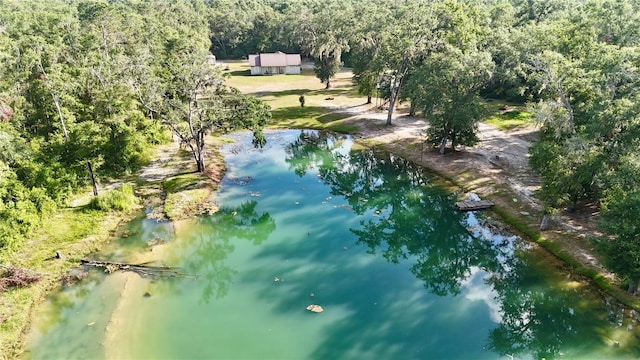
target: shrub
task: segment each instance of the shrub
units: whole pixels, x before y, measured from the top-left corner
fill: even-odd
[[[107,191],[92,199],[89,204],[89,208],[99,210],[106,211],[110,210],[127,211],[134,208],[139,204],[139,200],[134,193],[132,184],[123,184],[122,186],[116,189]]]

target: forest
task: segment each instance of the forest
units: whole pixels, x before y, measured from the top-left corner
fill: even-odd
[[[351,68],[358,91],[370,100],[379,90],[388,103],[388,125],[397,102],[409,103],[413,114],[424,117],[430,125],[424,141],[445,156],[457,146],[477,143],[476,124],[485,117],[484,102],[493,98],[529,106],[540,127],[540,138],[530,149],[530,166],[543,178],[539,195],[549,213],[594,204],[600,209],[600,225],[607,235],[593,240],[609,267],[624,279],[634,293],[640,278],[640,99],[640,0],[394,0],[294,0],[95,1],[75,0],[35,1],[0,0],[0,219],[0,255],[21,249],[33,231],[65,204],[69,195],[89,184],[88,163],[97,177],[104,180],[133,173],[149,160],[151,147],[177,137],[190,149],[200,172],[206,167],[203,151],[205,134],[242,129],[254,130],[256,146],[262,142],[261,129],[269,124],[269,108],[258,99],[246,96],[224,84],[224,71],[207,65],[211,54],[220,59],[245,59],[248,54],[277,51],[300,53],[314,62],[314,73],[329,89],[332,77],[344,66]]]

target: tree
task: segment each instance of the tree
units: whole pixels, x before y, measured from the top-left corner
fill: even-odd
[[[358,91],[361,95],[365,95],[367,98],[366,104],[372,104],[372,98],[375,93],[377,89],[378,81],[377,83],[378,74],[372,71],[366,70],[353,75],[354,80],[357,85]]]
[[[440,2],[407,1],[401,6],[390,6],[387,10],[386,21],[381,21],[371,27],[371,34],[375,34],[377,49],[373,69],[382,76],[382,83],[385,88],[381,88],[383,93],[388,93],[389,106],[387,116],[387,125],[391,125],[393,114],[397,101],[405,94],[410,94],[412,90],[402,91],[416,69],[420,67],[423,61],[432,54],[446,50],[447,44],[452,47],[462,49],[473,47],[477,48],[483,33],[481,24],[487,20],[483,18],[483,12],[476,6],[471,3],[465,3],[454,0],[447,0]]]
[[[640,184],[637,180],[640,174],[636,157],[634,166],[630,164],[616,174],[617,183],[605,191],[601,204],[601,217],[600,225],[614,237],[604,236],[596,240],[597,247],[604,255],[607,266],[621,276],[627,283],[629,292],[636,293],[640,282],[640,227],[637,220],[640,215]]]
[[[352,8],[350,3],[335,0],[330,2],[320,1],[311,1],[307,3],[294,3],[298,5],[288,9],[288,16],[295,25],[293,32],[302,49],[314,59],[314,72],[321,82],[326,84],[326,89],[331,88],[331,80],[337,73],[342,65],[341,58],[342,54],[350,49],[349,42],[351,35]]]
[[[483,52],[465,53],[456,48],[448,47],[447,51],[430,55],[419,69],[413,73],[407,87],[412,89],[412,102],[421,109],[430,126],[427,130],[427,143],[439,147],[440,154],[444,154],[447,142],[451,142],[451,148],[455,150],[457,145],[475,145],[478,140],[475,130],[478,122],[484,115],[484,108],[478,93],[481,88],[488,83],[491,78],[494,66],[489,53]]]
[[[559,13],[561,16],[563,12],[569,8],[569,3],[562,0],[515,0],[515,4],[518,11],[516,15],[521,23],[532,22],[537,24]]]
[[[367,104],[371,104],[373,96],[377,90],[379,74],[377,72],[374,67],[374,61],[376,54],[376,49],[375,40],[366,36],[361,41],[352,47],[351,56],[353,79],[360,94],[367,96]]]
[[[254,131],[254,145],[259,146],[265,145],[261,130],[270,116],[270,110],[268,106],[258,99],[240,94],[237,90],[226,87],[219,69],[208,65],[206,56],[193,56],[191,63],[180,64],[176,70],[173,85],[166,90],[157,101],[155,112],[180,140],[184,144],[189,148],[196,164],[198,173],[205,171],[205,136],[210,133],[231,131],[239,129],[250,129]]]
[[[540,140],[531,147],[530,165],[543,176],[542,194],[547,204],[554,208],[566,205],[573,209],[578,201],[598,199],[603,188],[602,178],[609,170],[617,168],[622,157],[637,150],[633,137],[638,135],[637,114],[638,106],[635,102],[640,86],[637,69],[633,64],[639,57],[636,51],[609,45],[588,43],[576,48],[589,52],[588,59],[573,53],[567,56],[554,52],[547,51],[531,59],[532,73],[540,87],[542,100],[534,106],[535,115],[542,127]]]
[[[211,40],[211,52],[222,59],[241,59],[252,53],[281,51],[286,52],[299,52],[299,47],[289,39],[290,32],[284,30],[288,25],[284,18],[284,13],[289,5],[287,2],[280,2],[260,0],[251,1],[237,0],[212,0],[206,2],[208,10],[209,33]]]
[[[398,97],[407,77],[424,56],[438,49],[441,43],[439,36],[442,26],[433,8],[433,4],[416,1],[408,1],[405,6],[393,7],[389,10],[387,22],[375,24],[373,28],[378,38],[378,49],[374,67],[375,71],[383,76],[383,83],[388,89],[388,96],[389,102],[386,125],[392,125],[393,114]]]

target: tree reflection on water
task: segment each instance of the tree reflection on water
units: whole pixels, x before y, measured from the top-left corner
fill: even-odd
[[[421,168],[409,161],[386,152],[369,150],[355,151],[346,154],[336,151],[341,142],[326,133],[303,133],[298,140],[287,147],[288,161],[299,175],[303,175],[313,164],[317,165],[324,182],[330,185],[332,195],[344,195],[355,214],[373,213],[375,217],[362,220],[359,229],[350,229],[358,238],[358,243],[365,244],[373,255],[380,250],[384,258],[394,263],[410,258],[416,259],[411,270],[434,294],[443,296],[460,294],[460,284],[470,276],[472,267],[477,267],[489,272],[498,272],[501,266],[498,255],[499,249],[491,242],[474,236],[464,229],[468,214],[456,210],[453,205],[454,195],[445,193],[429,181]]]
[[[202,230],[189,232],[190,237],[181,241],[182,252],[179,257],[185,262],[184,269],[186,273],[197,274],[199,281],[206,280],[201,299],[201,303],[207,303],[213,298],[223,298],[227,293],[233,276],[238,272],[230,267],[223,262],[235,249],[234,243],[238,240],[250,240],[254,245],[258,245],[268,238],[269,234],[275,230],[275,220],[266,212],[260,213],[256,212],[257,201],[248,201],[238,206],[221,208],[215,215],[200,217],[198,225]]]
[[[380,252],[386,260],[395,263],[407,260],[411,262],[411,271],[433,294],[444,296],[460,294],[462,285],[479,269],[485,272],[484,284],[492,289],[499,307],[499,324],[488,336],[488,348],[501,355],[532,355],[537,358],[551,358],[561,355],[588,356],[591,349],[603,346],[603,338],[610,336],[611,325],[601,314],[607,314],[607,307],[587,295],[588,290],[579,288],[568,290],[559,286],[559,279],[551,280],[548,273],[542,274],[544,265],[532,262],[532,254],[515,248],[514,237],[501,236],[485,231],[469,231],[469,213],[458,212],[453,205],[455,195],[445,193],[430,182],[423,169],[408,161],[383,151],[363,150],[346,152],[340,147],[348,137],[321,132],[304,132],[286,148],[287,164],[300,176],[317,167],[324,182],[329,185],[334,196],[343,196],[357,215],[364,215],[359,227],[350,229],[372,254]],[[638,355],[637,349],[619,350],[611,354]]]

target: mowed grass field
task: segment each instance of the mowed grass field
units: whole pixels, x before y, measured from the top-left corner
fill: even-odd
[[[268,126],[274,128],[302,128],[325,129],[348,133],[355,131],[355,127],[347,124],[344,120],[364,110],[371,108],[373,104],[365,105],[366,97],[358,94],[352,80],[352,71],[345,69],[341,70],[332,81],[331,89],[325,89],[325,84],[320,82],[311,69],[304,69],[300,75],[251,76],[248,61],[224,61],[224,66],[229,68],[227,84],[239,89],[242,93],[258,97],[270,105],[272,110],[272,121]],[[301,108],[299,99],[301,95],[305,97],[305,106]]]
[[[239,89],[242,93],[259,97],[270,105],[272,110],[272,120],[268,127],[275,128],[299,128],[328,129],[344,133],[352,133],[358,129],[346,120],[352,117],[374,109],[374,104],[366,104],[366,97],[358,93],[352,79],[353,75],[349,69],[342,69],[332,81],[332,88],[325,90],[325,84],[320,82],[309,65],[298,75],[251,76],[248,61],[244,60],[223,61],[223,66],[228,67],[228,75],[227,84]],[[486,100],[487,115],[483,121],[506,131],[535,127],[535,121],[532,114],[524,104],[509,103],[502,100]],[[408,112],[408,102],[404,102],[396,112]],[[305,106],[301,108],[299,98],[302,94],[305,98]]]

